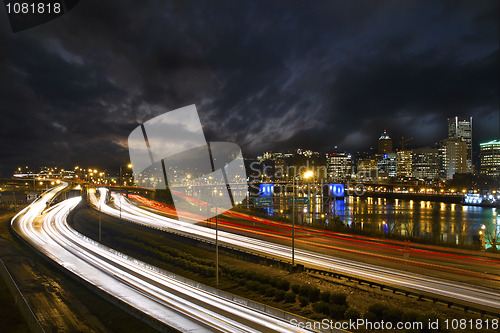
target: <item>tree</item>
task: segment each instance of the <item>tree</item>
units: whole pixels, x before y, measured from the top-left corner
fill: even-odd
[[[490,245],[490,251],[496,252],[499,248],[500,238],[499,240],[500,234],[500,221],[493,221],[493,223],[488,226],[484,225],[483,224],[481,228],[484,233],[485,243],[485,245]]]

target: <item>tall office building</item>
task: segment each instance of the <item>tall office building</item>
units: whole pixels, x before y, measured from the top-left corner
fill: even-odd
[[[494,140],[489,142],[480,144],[481,169],[480,173],[484,175],[500,177],[500,140]]]
[[[351,154],[345,153],[333,153],[328,155],[327,160],[327,167],[328,179],[334,181],[344,181],[351,178],[353,172],[352,167],[352,159]]]
[[[412,151],[410,150],[401,150],[397,152],[397,176],[400,177],[404,177],[408,178],[412,177]]]
[[[472,117],[453,117],[448,119],[448,138],[461,138],[465,141],[467,145],[466,168],[466,173],[473,173],[472,155],[473,157],[472,144]]]
[[[390,153],[383,154],[381,158],[378,162],[378,168],[379,176],[382,178],[386,178],[393,177],[397,176],[397,154],[394,152],[388,152]]]
[[[442,141],[442,160],[443,174],[446,179],[452,179],[454,174],[459,173],[468,173],[467,164],[467,143],[461,138],[450,138]]]
[[[380,154],[382,155],[393,151],[392,139],[389,136],[386,131],[385,129],[384,132],[378,141],[378,154]]]
[[[441,164],[441,159],[439,149],[431,148],[420,148],[418,149],[414,149],[412,155],[412,172],[414,177],[420,179],[435,179],[439,178],[440,174]]]
[[[378,175],[378,163],[377,158],[371,157],[373,158],[366,158],[358,161],[357,164],[356,177],[358,180],[362,180],[369,181],[375,179],[377,179]]]

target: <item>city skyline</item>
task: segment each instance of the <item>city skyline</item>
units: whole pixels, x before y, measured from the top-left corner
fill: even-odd
[[[5,0],[0,9],[0,252],[1,328],[7,332],[279,332],[416,331],[466,331],[497,332],[500,325],[500,54],[499,0],[312,1],[264,0],[25,1]]]
[[[302,147],[292,147],[283,151],[274,151],[274,153],[280,154],[294,154],[301,150],[300,154],[310,152],[316,154],[324,154],[327,159],[329,154],[340,154],[345,153],[353,156],[357,160],[376,155],[383,155],[379,149],[386,149],[388,143],[393,148],[384,152],[395,152],[403,150],[413,150],[438,149],[443,146],[445,140],[453,138],[448,131],[448,138],[444,136],[432,145],[423,146],[411,138],[400,137],[404,140],[404,144],[396,138],[391,137],[386,128],[384,129],[382,134],[377,141],[373,141],[371,147],[363,151],[353,151],[343,150],[342,147],[335,146],[328,151],[315,151],[311,149],[305,149]],[[32,172],[49,168],[52,168],[57,165],[61,168],[60,164],[54,164],[50,165],[26,165],[15,167],[13,173],[28,171]],[[480,162],[480,154],[479,149],[473,153],[473,161],[475,168],[473,173],[478,174],[481,167]],[[271,149],[259,153],[243,157],[246,159],[260,159],[267,154],[273,153]],[[467,148],[471,145],[479,148],[484,142],[479,142],[475,139],[468,140]],[[125,165],[119,166],[115,165],[108,168],[112,170],[119,171],[121,167],[125,167]],[[71,171],[72,165],[66,165],[61,167]],[[83,168],[89,168],[93,169],[96,165],[87,165]],[[115,173],[110,171],[109,176]],[[126,164],[130,166],[129,162],[123,162]],[[75,163],[79,165],[85,165],[81,163]],[[472,171],[467,168],[469,174]],[[448,120],[458,117],[447,118]],[[406,145],[406,149],[402,149]]]
[[[46,24],[13,34],[5,20],[0,27],[0,38],[6,50],[0,55],[2,80],[0,144],[3,148],[0,171],[6,177],[19,165],[72,165],[76,161],[86,161],[94,167],[109,168],[128,161],[126,137],[137,125],[166,111],[196,103],[208,141],[232,141],[242,147],[244,156],[254,156],[265,150],[285,150],[300,147],[327,152],[338,146],[351,151],[366,151],[383,128],[388,128],[396,146],[399,136],[413,137],[424,146],[433,145],[446,131],[446,117],[465,116],[475,118],[473,134],[479,143],[497,139],[499,130],[498,99],[498,2],[437,2],[374,3],[369,1],[304,4],[249,2],[236,6],[199,1],[192,5],[122,2],[119,9],[111,4],[99,6],[100,15],[96,17],[94,4],[82,1],[68,14]]]

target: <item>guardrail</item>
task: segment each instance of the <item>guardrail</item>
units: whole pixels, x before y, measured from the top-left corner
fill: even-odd
[[[398,293],[408,297],[412,296],[422,300],[428,300],[437,303],[441,303],[449,307],[455,306],[461,308],[465,311],[474,311],[484,315],[488,315],[492,317],[500,318],[500,309],[492,309],[476,305],[476,304],[453,299],[428,293],[373,281],[334,270],[326,270],[315,267],[310,267],[306,266],[302,268],[309,272],[317,273],[322,275],[331,276],[341,279],[343,278],[349,281],[355,281],[361,284],[369,285],[371,287],[378,287],[382,290],[391,291],[396,294]],[[227,249],[244,255],[262,258],[288,267],[288,269],[294,269],[291,265],[291,260],[282,259],[278,259],[268,254],[249,250],[232,245],[226,244],[219,244],[219,247]],[[215,240],[207,239],[193,234],[189,234],[182,232],[154,227],[147,227],[142,224],[132,220],[122,217],[121,221],[126,221],[146,229],[153,229],[171,234],[172,235],[193,241],[209,244],[215,244]],[[90,206],[95,209],[91,204]]]
[[[38,333],[44,333],[45,331],[43,327],[36,316],[31,309],[18,287],[11,275],[8,269],[5,265],[2,259],[0,259],[0,275],[4,280],[7,287],[11,293],[14,298],[15,302],[26,322],[31,332]]]

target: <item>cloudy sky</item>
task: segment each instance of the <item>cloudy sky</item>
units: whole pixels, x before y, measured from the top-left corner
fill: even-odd
[[[465,1],[302,0],[264,1],[112,1],[82,0],[75,8],[60,18],[28,30],[12,33],[4,7],[0,11],[0,171],[7,177],[17,165],[78,165],[111,168],[128,162],[127,137],[137,125],[164,112],[196,103],[208,141],[233,141],[243,148],[244,155],[251,156],[266,150],[286,150],[299,147],[328,152],[335,148],[355,152],[373,147],[384,128],[398,142],[402,136],[414,137],[413,146],[432,145],[447,135],[447,116],[474,116],[474,142],[499,138],[499,4],[497,0]]]

